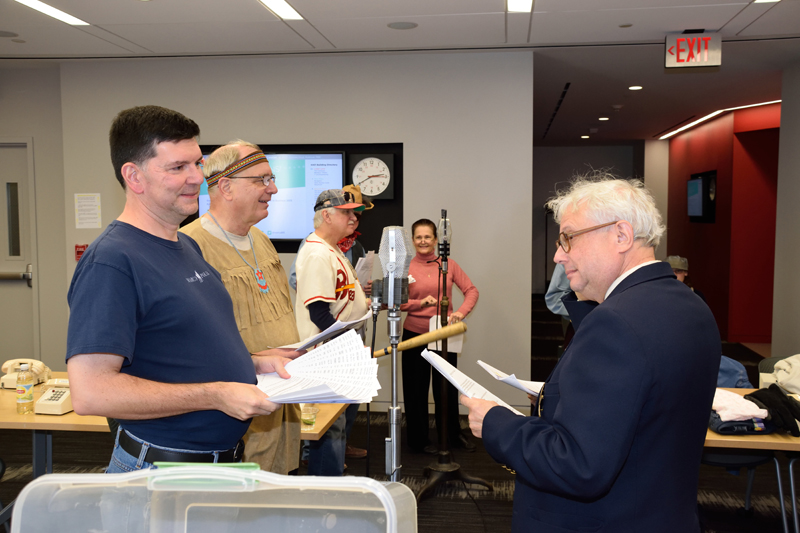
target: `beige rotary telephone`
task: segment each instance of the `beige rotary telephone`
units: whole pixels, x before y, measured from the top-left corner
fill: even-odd
[[[20,369],[21,364],[26,363],[29,365],[29,369],[32,373],[36,384],[42,383],[50,378],[51,371],[42,361],[31,359],[13,359],[5,362],[2,366],[1,371],[6,374],[0,380],[0,387],[4,389],[16,389],[17,375]]]

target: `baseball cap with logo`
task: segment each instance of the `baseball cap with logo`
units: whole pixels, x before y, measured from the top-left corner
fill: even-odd
[[[339,209],[352,209],[357,212],[362,212],[365,208],[363,204],[357,201],[353,193],[339,189],[330,189],[323,191],[318,197],[314,209],[315,212],[326,208],[333,207]]]

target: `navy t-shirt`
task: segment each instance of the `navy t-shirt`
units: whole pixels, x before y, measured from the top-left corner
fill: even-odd
[[[68,294],[70,313],[66,359],[78,354],[101,353],[117,354],[125,358],[121,372],[152,381],[173,383],[236,382],[256,384],[255,370],[248,350],[240,337],[234,317],[232,302],[218,272],[205,261],[196,242],[180,232],[177,242],[163,239],[116,220],[90,245],[77,265]],[[234,447],[247,430],[250,421],[242,422],[220,411],[212,410],[146,420],[120,420],[121,425],[142,440],[166,447],[195,450],[224,450]]]

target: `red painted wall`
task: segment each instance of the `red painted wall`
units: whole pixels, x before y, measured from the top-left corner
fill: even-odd
[[[700,125],[672,139],[670,143],[669,164],[668,239],[668,255],[679,255],[687,258],[689,263],[689,276],[695,288],[703,292],[716,319],[722,338],[727,340],[730,274],[729,270],[731,246],[731,211],[733,148],[732,143],[734,117],[731,112],[714,120]],[[695,173],[717,170],[716,223],[691,223],[688,218],[686,181]]]
[[[668,254],[688,257],[692,284],[704,294],[715,317],[723,340],[734,342],[771,342],[771,334],[779,124],[780,120],[780,104],[734,111],[673,138],[670,143],[669,170]],[[710,224],[689,222],[686,203],[686,182],[691,174],[717,170],[716,223]]]
[[[739,133],[749,131],[771,129],[780,127],[780,120],[781,106],[779,102],[778,104],[742,109],[734,112],[734,132]]]
[[[732,201],[729,324],[728,340],[732,342],[771,342],[777,190],[779,129],[774,128],[733,134],[733,197]]]

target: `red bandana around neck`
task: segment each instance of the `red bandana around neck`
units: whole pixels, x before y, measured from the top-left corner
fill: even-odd
[[[347,251],[351,249],[356,239],[361,235],[359,231],[354,231],[352,234],[340,240],[337,244],[342,253],[346,253]]]

